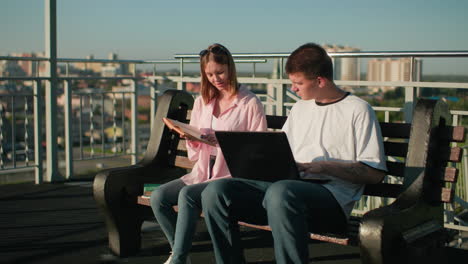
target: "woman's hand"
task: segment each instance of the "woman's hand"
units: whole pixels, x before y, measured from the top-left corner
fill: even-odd
[[[217,145],[218,143],[218,142],[214,133],[206,133],[208,134],[203,134],[201,137],[201,138],[206,140],[214,145]]]
[[[180,137],[186,140],[194,141],[198,140],[196,138],[188,134],[182,134],[184,135],[180,135]]]
[[[209,142],[214,145],[218,144],[218,142],[215,135],[215,130],[214,130],[210,128],[201,128],[200,130],[202,133],[201,138],[208,141]]]

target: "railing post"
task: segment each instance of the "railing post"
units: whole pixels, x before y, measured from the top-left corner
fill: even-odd
[[[180,80],[177,84],[177,90],[184,90],[184,85],[183,81],[184,73],[184,60],[182,57],[180,60]]]
[[[412,121],[412,116],[415,103],[415,99],[417,98],[417,91],[416,87],[405,87],[405,93],[404,114],[404,118],[406,123],[411,123]],[[413,81],[414,71],[414,57],[410,57],[410,72],[409,77],[411,82]]]
[[[43,100],[42,95],[41,84],[40,80],[35,80],[33,83],[33,89],[34,111],[34,145],[35,163],[36,161],[35,168],[35,184],[41,184],[43,181],[43,170],[42,147],[42,104]]]
[[[284,104],[287,86],[285,84],[281,83],[277,85],[276,94],[276,115],[281,116],[285,115],[285,108]],[[279,69],[279,80],[282,82],[283,78],[284,58],[280,58]]]
[[[132,135],[131,140],[132,140],[131,144],[132,160],[131,159],[132,164],[136,164],[138,160],[138,135],[139,137],[138,128],[138,92],[137,81],[134,77],[134,79],[132,79],[132,88],[131,107],[131,111],[132,115],[131,120],[131,133]]]
[[[276,98],[276,91],[278,88],[276,84],[270,83],[271,84],[267,84],[266,109],[265,113],[268,115],[273,115],[275,114],[274,110],[275,106],[272,104],[274,103],[273,98]],[[280,73],[279,66],[279,59],[275,59],[273,65],[271,80],[272,79],[278,80],[280,77],[279,78]]]
[[[46,131],[47,153],[47,172],[45,181],[50,182],[57,181],[62,178],[58,170],[57,139],[57,98],[56,94],[58,78],[57,73],[57,32],[56,23],[57,19],[56,12],[56,0],[45,0],[45,51],[46,57],[50,60],[46,64],[46,69],[49,79],[46,83]]]
[[[72,113],[72,106],[71,108],[72,100],[72,89],[71,80],[68,79],[64,81],[64,85],[65,109],[64,108],[65,134],[64,142],[65,148],[66,169],[65,176],[67,180],[73,177],[73,146]]]
[[[157,89],[157,80],[155,79],[153,84],[154,85],[150,87],[150,129],[153,127],[154,123],[154,119],[156,111],[157,103],[157,97],[156,93]]]

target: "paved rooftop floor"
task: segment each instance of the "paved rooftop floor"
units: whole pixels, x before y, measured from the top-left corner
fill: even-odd
[[[31,183],[0,185],[0,263],[46,263],[50,264],[61,263],[69,264],[74,263],[86,264],[91,263],[162,263],[167,259],[170,249],[157,224],[153,222],[145,222],[143,228],[142,249],[137,256],[126,258],[119,258],[111,254],[107,247],[107,237],[102,215],[97,209],[92,194],[91,182],[71,182],[63,184],[49,184],[35,185]],[[249,263],[265,264],[274,262],[271,236],[269,232],[246,229],[243,235],[246,257]],[[311,250],[310,259],[312,263],[360,263],[358,248],[342,246],[312,241],[310,245]],[[192,263],[214,263],[212,248],[209,236],[202,221],[200,221],[191,254]],[[447,263],[467,263],[468,257],[468,250],[448,249]]]

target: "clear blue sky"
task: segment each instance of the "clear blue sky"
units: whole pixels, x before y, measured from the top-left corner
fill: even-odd
[[[289,52],[305,42],[327,43],[353,46],[365,51],[410,50],[468,50],[468,15],[468,1],[464,0],[331,0],[325,1],[303,0],[234,0],[228,1],[194,0],[58,0],[58,57],[81,58],[93,53],[96,58],[105,58],[109,52],[117,52],[123,59],[171,59],[175,53],[196,53],[211,43],[218,42],[225,44],[232,52]],[[0,55],[16,52],[42,51],[44,47],[44,0],[0,0]]]

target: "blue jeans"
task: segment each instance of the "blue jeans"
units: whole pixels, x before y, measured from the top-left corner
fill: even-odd
[[[209,183],[203,183],[191,185],[185,185],[182,180],[176,179],[161,186],[152,192],[150,202],[154,215],[170,244],[172,249],[172,264],[185,263],[191,247],[193,238],[196,228],[196,224],[201,212],[201,193]],[[178,215],[171,207],[177,204],[179,210]]]
[[[346,219],[339,205],[333,196],[326,188],[319,184],[293,180],[278,181],[274,183],[241,179],[224,179],[212,183],[202,192],[202,202],[206,223],[212,239],[217,263],[245,263],[240,242],[240,236],[237,221],[243,221],[256,224],[263,224],[268,223],[272,229],[275,249],[275,255],[277,263],[308,263],[308,231],[323,232],[329,231],[343,232],[346,225]]]

